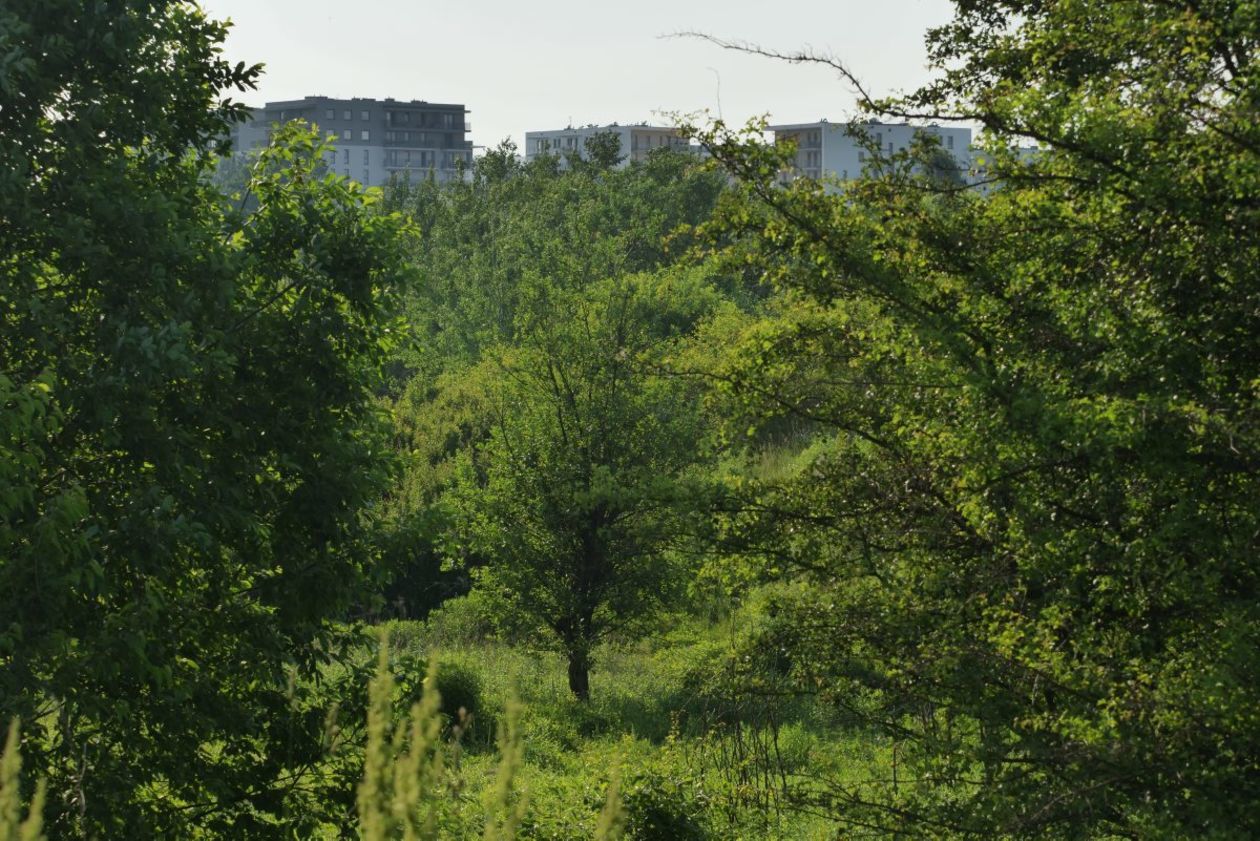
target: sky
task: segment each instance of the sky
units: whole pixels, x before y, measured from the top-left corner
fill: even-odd
[[[635,0],[578,3],[555,0],[201,0],[209,15],[234,22],[224,51],[230,60],[267,65],[258,90],[239,97],[251,105],[315,95],[463,103],[470,110],[471,138],[477,146],[493,146],[509,136],[523,149],[524,132],[576,125],[643,122],[672,125],[672,114],[708,111],[734,125],[767,113],[773,122],[841,121],[857,115],[855,96],[831,68],[792,64],[725,50],[697,38],[672,36],[694,30],[725,40],[748,42],[785,53],[807,48],[839,58],[876,95],[912,89],[928,79],[923,41],[927,29],[950,19],[950,3],[942,0]]]

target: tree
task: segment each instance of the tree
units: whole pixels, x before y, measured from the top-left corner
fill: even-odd
[[[506,138],[496,147],[488,150],[477,160],[474,170],[474,178],[493,183],[500,182],[519,175],[522,166],[515,143],[510,138]]]
[[[405,615],[420,616],[442,599],[459,594],[468,584],[466,569],[443,567],[442,537],[452,516],[437,503],[451,481],[457,456],[486,439],[494,422],[486,354],[496,356],[521,341],[524,314],[558,297],[562,302],[596,284],[662,269],[682,253],[688,236],[678,232],[708,216],[725,183],[722,174],[702,169],[692,157],[667,152],[622,170],[597,171],[587,167],[562,171],[543,163],[517,164],[512,147],[504,146],[480,159],[472,183],[388,190],[383,204],[410,214],[422,233],[412,256],[419,279],[408,289],[406,312],[418,341],[397,351],[390,402],[395,419],[394,447],[407,465],[382,506],[386,559],[397,572],[385,595]],[[663,306],[661,314],[682,312],[681,307],[656,298]],[[475,567],[482,559],[469,556],[462,564]],[[667,324],[657,319],[652,330],[667,330]]]
[[[514,346],[504,348],[480,366],[491,410],[489,437],[465,454],[456,481],[447,496],[457,549],[485,559],[476,571],[478,585],[496,590],[528,618],[547,629],[567,658],[569,687],[578,699],[588,700],[593,647],[611,634],[634,634],[676,591],[681,569],[672,552],[686,537],[685,521],[696,509],[702,483],[694,468],[703,463],[703,431],[696,390],[681,381],[652,374],[678,323],[691,324],[716,302],[694,275],[682,274],[676,283],[641,277],[598,284],[578,294],[555,290],[532,307]]]
[[[1259,630],[1255,541],[1260,519],[1256,409],[1260,327],[1260,140],[1255,3],[958,3],[954,21],[928,36],[940,80],[903,100],[867,104],[896,118],[973,120],[983,124],[996,190],[986,199],[895,167],[832,198],[804,184],[780,191],[769,178],[780,166],[773,153],[711,135],[714,152],[744,178],[754,207],[728,216],[719,233],[739,239],[783,291],[771,312],[712,336],[732,352],[710,376],[730,399],[733,427],[787,414],[816,430],[805,465],[793,478],[765,483],[724,520],[727,547],[811,585],[780,605],[770,644],[789,652],[795,679],[896,743],[903,785],[883,771],[863,785],[837,779],[806,793],[811,805],[876,831],[940,837],[1255,837]],[[1021,157],[1016,147],[1031,138],[1043,147],[1036,157]]]
[[[319,174],[321,146],[309,128],[285,126],[262,157],[250,187],[258,208],[246,218],[210,185],[210,174],[230,123],[245,112],[226,95],[253,87],[259,69],[225,63],[219,51],[226,30],[188,2],[99,3],[17,0],[0,9],[0,346],[0,720],[23,719],[25,758],[48,783],[49,837],[264,836],[300,830],[308,819],[295,804],[302,772],[319,757],[324,711],[294,711],[292,682],[311,677],[337,650],[336,620],[373,571],[363,514],[389,475],[379,416],[370,395],[388,344],[397,287],[405,276],[402,220],[369,211],[370,199],[346,181]]]
[[[475,363],[485,348],[511,340],[523,295],[534,285],[551,285],[564,289],[579,289],[591,283],[661,267],[678,258],[685,248],[686,237],[677,237],[672,252],[665,242],[680,228],[696,224],[708,216],[724,186],[722,174],[700,167],[692,156],[668,152],[623,170],[556,170],[543,158],[524,165],[516,164],[512,147],[503,146],[481,158],[472,182],[388,191],[384,203],[413,217],[422,233],[411,256],[420,279],[407,290],[406,317],[415,327],[416,345],[399,354],[410,375],[420,376],[422,389],[443,370]]]
[[[583,141],[586,161],[598,171],[615,169],[625,158],[621,145],[621,136],[615,131],[602,131],[589,136]]]

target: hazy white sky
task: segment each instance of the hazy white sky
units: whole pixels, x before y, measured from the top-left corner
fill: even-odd
[[[310,95],[382,97],[463,103],[470,109],[471,137],[477,145],[493,145],[509,135],[521,146],[525,131],[590,123],[669,122],[667,112],[719,111],[730,124],[768,112],[774,122],[842,120],[855,115],[854,97],[832,71],[729,52],[697,39],[662,37],[684,30],[699,30],[724,39],[749,41],[784,52],[807,46],[837,55],[876,93],[913,88],[926,79],[923,33],[951,16],[948,0],[627,0],[617,3],[527,0],[201,0],[210,15],[235,21],[226,47],[229,59],[267,64],[260,90],[245,99],[251,104]]]

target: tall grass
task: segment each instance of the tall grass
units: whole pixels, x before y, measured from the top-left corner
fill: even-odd
[[[520,785],[519,778],[524,766],[524,749],[520,727],[521,703],[516,697],[508,698],[500,726],[498,742],[500,760],[495,776],[495,785],[487,788],[484,801],[485,815],[485,827],[482,841],[513,841],[525,816],[528,803],[527,794]]]
[[[389,645],[382,640],[376,673],[370,684],[363,775],[357,791],[359,830],[362,841],[434,841],[449,838],[472,838],[479,834],[484,841],[515,841],[528,814],[530,797],[524,784],[525,750],[521,725],[522,705],[516,697],[508,697],[498,727],[498,757],[492,784],[485,786],[478,809],[464,793],[460,739],[468,721],[455,722],[449,729],[441,713],[442,701],[438,686],[438,659],[430,656],[420,698],[411,706],[408,715],[395,723],[395,680],[389,668]],[[609,789],[596,836],[601,841],[615,841],[623,837],[625,818],[616,784]]]
[[[621,797],[621,773],[619,768],[613,775],[608,786],[605,803],[596,823],[594,837],[595,841],[617,841],[623,837],[626,829],[627,817],[623,801]]]
[[[0,754],[0,841],[43,841],[42,826],[42,814],[46,791],[45,783],[42,779],[38,782],[25,821],[21,817],[20,773],[22,764],[19,745],[19,722],[15,719],[10,725],[2,754]]]

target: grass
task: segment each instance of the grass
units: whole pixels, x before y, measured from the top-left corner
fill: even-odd
[[[510,696],[523,702],[524,784],[529,793],[530,809],[521,836],[558,841],[593,837],[610,780],[621,777],[630,839],[742,838],[798,841],[837,838],[835,825],[825,819],[784,808],[784,788],[800,785],[817,771],[843,776],[866,774],[882,761],[886,751],[873,736],[845,731],[826,708],[809,699],[781,704],[774,714],[777,730],[737,725],[728,709],[714,706],[715,689],[703,680],[731,650],[734,633],[730,626],[686,620],[654,640],[631,646],[603,646],[597,653],[590,703],[577,702],[567,689],[566,666],[558,654],[521,645],[443,635],[441,624],[390,623],[394,650],[426,659],[436,656],[445,669],[474,677],[481,717],[499,718]],[[489,784],[496,756],[484,737],[468,745],[461,761],[470,797]],[[752,718],[764,717],[765,710],[746,710]]]

